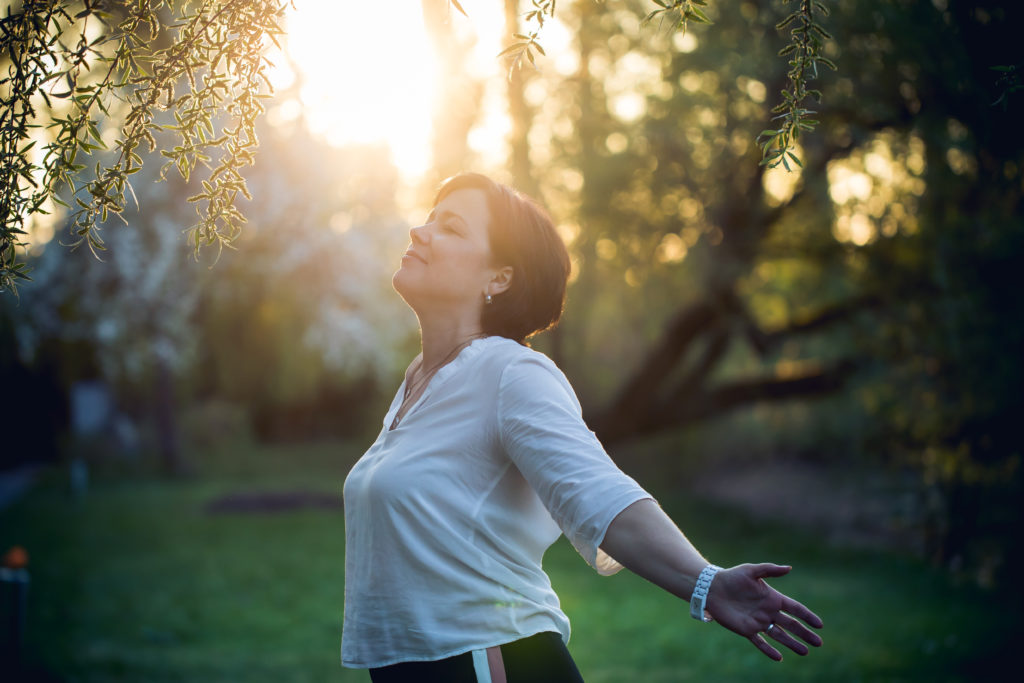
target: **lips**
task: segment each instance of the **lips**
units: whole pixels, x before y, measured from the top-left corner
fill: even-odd
[[[411,249],[409,249],[404,253],[403,258],[407,257],[418,260],[426,265],[426,260],[421,256],[417,253]]]

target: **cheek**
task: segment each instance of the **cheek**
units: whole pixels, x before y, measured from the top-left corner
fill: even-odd
[[[488,279],[489,270],[486,261],[482,259],[474,259],[470,261],[467,261],[461,270],[459,280],[468,288],[480,289],[486,286]]]
[[[436,270],[443,271],[452,279],[456,279],[461,282],[476,281],[486,277],[485,272],[489,266],[489,261],[486,254],[481,254],[477,249],[465,249],[445,255],[443,267]]]

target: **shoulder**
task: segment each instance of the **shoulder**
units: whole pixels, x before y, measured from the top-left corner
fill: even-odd
[[[504,404],[535,403],[555,402],[562,403],[576,411],[579,411],[579,402],[566,376],[548,356],[510,339],[500,338],[494,343],[492,359],[497,376],[498,392]]]
[[[508,338],[493,335],[472,344],[471,362],[473,375],[485,384],[496,384],[500,394],[510,391],[554,392],[567,395],[573,403],[579,403],[567,378],[552,360],[544,354]]]
[[[541,373],[553,376],[562,382],[566,382],[564,374],[548,356],[529,347],[504,337],[490,337],[485,340],[490,343],[486,353],[480,355],[486,356],[486,360],[494,365],[502,376]]]

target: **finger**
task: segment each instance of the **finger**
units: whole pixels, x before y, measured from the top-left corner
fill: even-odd
[[[792,567],[784,565],[779,565],[771,563],[760,563],[752,566],[752,570],[757,577],[778,577],[786,575],[791,571]]]
[[[784,595],[782,610],[789,614],[799,618],[814,628],[823,628],[823,623],[821,618],[801,603]]]
[[[774,661],[782,661],[783,658],[781,653],[765,641],[758,633],[748,639],[764,654]]]
[[[801,639],[811,645],[817,647],[821,646],[822,642],[822,638],[809,629],[800,621],[786,614],[779,614],[775,620],[776,627],[781,627],[794,636]]]
[[[792,650],[797,654],[803,656],[807,655],[809,650],[805,644],[795,639],[776,621],[773,627],[766,631],[767,636],[773,639],[782,645]]]

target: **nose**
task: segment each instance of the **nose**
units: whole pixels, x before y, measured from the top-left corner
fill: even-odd
[[[429,223],[420,226],[412,227],[410,230],[410,235],[411,239],[414,244],[425,244],[429,243],[429,233],[428,229]]]

